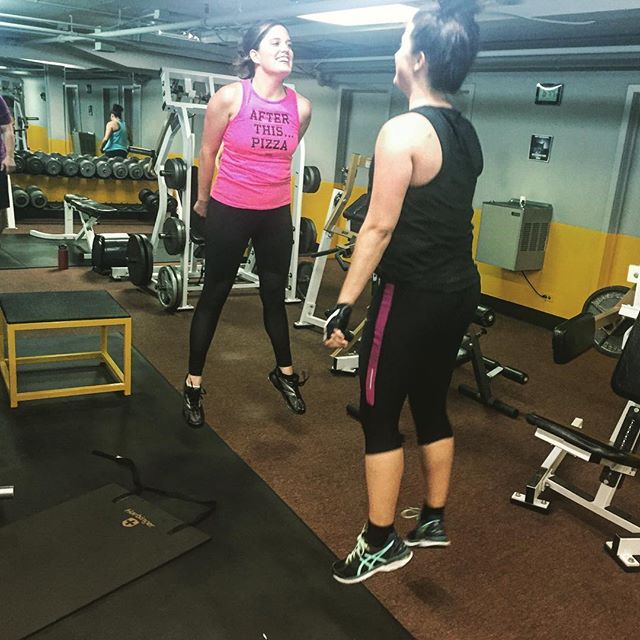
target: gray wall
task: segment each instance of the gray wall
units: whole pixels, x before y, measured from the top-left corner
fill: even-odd
[[[608,214],[606,207],[628,85],[638,81],[638,75],[631,72],[589,72],[478,73],[469,78],[475,87],[472,119],[483,145],[486,165],[476,193],[476,206],[485,200],[501,200],[524,195],[529,199],[554,204],[554,221],[603,231],[608,229]],[[536,85],[538,81],[565,83],[562,102],[560,106],[538,105],[534,103]],[[554,139],[549,163],[527,159],[531,134],[553,135]]]

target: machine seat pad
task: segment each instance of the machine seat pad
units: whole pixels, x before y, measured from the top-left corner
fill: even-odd
[[[578,429],[557,423],[536,414],[527,414],[526,418],[529,423],[545,431],[562,439],[568,443],[578,447],[591,454],[590,462],[599,463],[604,458],[616,463],[638,469],[640,465],[640,457],[617,449],[608,442],[604,442],[586,434]]]
[[[555,364],[564,364],[569,362],[587,350],[592,347],[595,333],[595,318],[593,314],[589,313],[582,313],[565,321],[554,327],[552,339],[553,355]]]
[[[65,194],[64,199],[65,201],[75,207],[80,212],[92,215],[98,215],[106,213],[112,213],[117,212],[116,208],[93,200],[87,197],[74,194]]]

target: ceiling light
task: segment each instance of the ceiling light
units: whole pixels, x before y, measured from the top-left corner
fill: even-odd
[[[404,4],[391,4],[387,5],[382,5],[342,10],[299,15],[298,18],[331,24],[345,26],[357,26],[386,24],[405,23],[412,19],[418,9],[412,6]]]
[[[0,69],[7,69],[7,67],[3,65],[0,65]]]
[[[49,66],[57,66],[69,68],[74,69],[85,69],[85,67],[80,66],[67,63],[63,63],[54,61],[24,58],[19,59],[23,60]]]

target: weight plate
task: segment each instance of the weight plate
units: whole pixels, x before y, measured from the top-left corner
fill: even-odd
[[[315,166],[305,166],[303,176],[303,192],[308,193],[313,193],[317,192],[321,184],[321,177],[320,170]]]
[[[180,304],[182,297],[182,274],[172,266],[165,265],[160,268],[158,275],[156,286],[156,291],[159,302],[167,311],[173,311],[177,309]]]
[[[302,217],[300,221],[299,246],[298,250],[300,254],[303,254],[311,252],[315,249],[317,234],[315,225],[312,219],[304,217]]]
[[[168,188],[175,189],[182,189],[186,186],[187,167],[184,161],[180,158],[171,158],[166,161],[162,173],[164,177]]]
[[[131,234],[127,246],[127,262],[129,274],[129,278],[134,285],[142,287],[147,286],[151,281],[153,273],[153,250],[150,242],[143,234]]]
[[[302,262],[298,264],[297,273],[297,280],[296,293],[297,297],[303,300],[305,299],[313,270],[314,262]]]
[[[186,244],[186,231],[184,223],[179,218],[173,217],[169,217],[164,221],[162,236],[164,247],[169,255],[178,255],[182,253]]]
[[[609,324],[601,328],[597,328],[594,334],[594,346],[599,352],[612,357],[619,357],[622,351],[622,342],[624,334],[629,327],[633,324],[633,320],[619,315],[613,315]],[[582,311],[590,313],[596,316],[617,305],[628,291],[628,287],[622,286],[610,286],[598,290],[590,295],[584,303]]]

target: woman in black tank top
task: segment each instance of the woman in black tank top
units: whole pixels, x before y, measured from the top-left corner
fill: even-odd
[[[479,37],[474,0],[441,0],[418,12],[406,28],[396,55],[394,84],[408,97],[409,111],[388,121],[381,129],[375,147],[375,169],[367,216],[358,236],[352,262],[336,305],[325,325],[325,345],[332,349],[344,346],[351,308],[376,271],[382,281],[370,306],[359,352],[360,388],[360,417],[365,437],[365,464],[369,504],[367,521],[352,552],[332,567],[335,579],[344,583],[360,582],[375,573],[391,571],[405,565],[412,557],[411,547],[440,547],[449,545],[443,521],[453,458],[453,437],[446,410],[446,397],[459,346],[479,299],[479,278],[471,256],[472,198],[483,159],[473,126],[452,108],[445,95],[458,91],[477,53]],[[417,525],[403,541],[394,530],[394,520],[404,464],[402,438],[398,430],[399,414],[407,397],[414,417],[424,478],[423,504]]]

